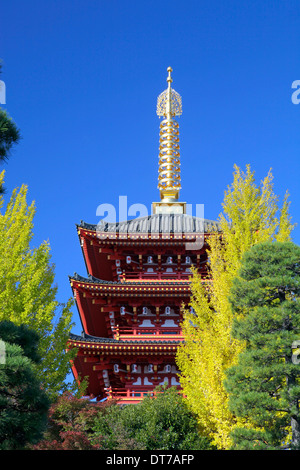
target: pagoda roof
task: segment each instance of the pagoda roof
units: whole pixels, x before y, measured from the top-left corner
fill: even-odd
[[[131,287],[134,283],[139,286],[143,285],[148,286],[152,284],[159,284],[159,286],[174,286],[174,284],[179,285],[185,285],[183,286],[189,285],[191,281],[189,279],[183,280],[173,279],[167,280],[159,280],[155,279],[147,280],[136,280],[118,281],[102,280],[95,277],[89,274],[88,273],[88,277],[82,276],[75,272],[73,276],[69,276],[69,280],[87,284],[97,284],[113,286],[118,286],[122,287],[127,285]]]
[[[215,221],[185,214],[154,214],[152,215],[116,223],[100,221],[98,224],[90,224],[83,221],[76,227],[92,231],[111,233],[182,233],[199,234],[220,231],[220,223]]]
[[[116,297],[138,297],[145,296],[150,297],[162,295],[169,297],[180,297],[190,295],[190,289],[191,279],[186,279],[182,280],[174,279],[159,280],[155,279],[147,280],[138,280],[110,281],[97,279],[92,276],[86,278],[75,273],[73,276],[69,276],[69,279],[72,289],[78,289],[83,290],[89,295],[83,300],[87,301],[89,298],[94,299],[94,303],[104,295]]]
[[[89,335],[83,332],[81,335],[76,335],[70,332],[69,338],[71,341],[87,343],[94,343],[101,344],[105,343],[109,344],[124,345],[130,344],[135,345],[145,345],[152,344],[150,345],[169,344],[178,344],[182,343],[182,340],[172,340],[168,339],[164,340],[160,339],[150,340],[138,340],[134,339],[132,340],[126,339],[126,340],[111,338],[104,337],[100,337]]]
[[[84,283],[93,283],[100,284],[117,285],[122,284],[118,281],[102,280],[95,277],[90,274],[88,274],[88,277],[82,276],[75,272],[74,273],[72,276],[69,276],[69,279]]]

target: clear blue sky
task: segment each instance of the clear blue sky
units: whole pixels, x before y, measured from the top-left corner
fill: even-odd
[[[244,168],[249,162],[259,182],[273,168],[275,193],[282,198],[289,189],[293,220],[299,223],[299,201],[300,106],[292,103],[292,82],[300,79],[300,0],[157,1],[131,0],[10,0],[2,3],[0,15],[0,55],[7,92],[5,107],[20,128],[23,137],[6,167],[7,198],[14,187],[26,183],[29,187],[29,202],[35,199],[37,208],[34,244],[49,238],[59,291],[59,300],[64,302],[72,295],[67,276],[75,271],[86,274],[75,226],[81,219],[90,223],[97,223],[96,207],[104,202],[118,205],[118,195],[127,195],[129,204],[142,203],[148,206],[159,198],[157,186],[159,119],[156,115],[156,98],[166,87],[167,66],[173,66],[173,87],[182,95],[183,113],[180,122],[182,173],[181,199],[192,204],[205,204],[205,218],[216,219],[220,212],[225,188],[232,182],[233,164]],[[75,332],[82,331],[77,312],[74,306]],[[294,241],[300,244],[300,226],[294,232]]]

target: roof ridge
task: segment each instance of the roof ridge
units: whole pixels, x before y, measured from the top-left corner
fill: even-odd
[[[100,279],[95,277],[90,274],[89,273],[87,277],[77,274],[79,273],[74,272],[73,276],[69,275],[69,279],[71,279],[76,280],[81,282],[98,283],[110,284],[121,285],[122,283],[118,281],[112,281]]]
[[[76,341],[97,342],[114,343],[129,344],[127,343],[134,344],[166,344],[164,343],[172,344],[176,344],[181,343],[181,340],[152,340],[122,340],[110,338],[102,337],[98,337],[90,335],[88,335],[83,332],[82,335],[78,335],[71,333],[69,335],[69,339],[72,340]]]
[[[87,277],[78,274],[78,273],[74,272],[73,276],[69,275],[69,279],[81,282],[95,283],[100,284],[106,284],[123,286],[126,285],[130,285],[134,284],[134,280],[128,282],[124,281],[120,282],[121,281],[117,281],[105,280],[97,278],[89,274],[88,275]],[[190,281],[188,279],[186,280],[181,279],[181,280],[174,279],[170,280],[166,279],[167,280],[157,280],[160,285],[165,285],[167,284],[174,285],[174,283],[180,284],[181,283],[186,284]],[[140,285],[144,284],[145,285],[155,284],[156,279],[150,281],[144,280],[143,281],[137,280],[136,283]]]
[[[107,232],[114,230],[117,232],[131,232],[148,233],[146,232],[161,233],[175,232],[180,233],[207,233],[216,230],[220,230],[220,222],[187,214],[153,214],[147,216],[116,222],[109,222],[101,220],[98,224],[93,224],[87,223],[82,220],[77,226],[91,230],[95,230]]]

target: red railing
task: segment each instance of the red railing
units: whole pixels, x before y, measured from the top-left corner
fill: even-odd
[[[153,272],[149,273],[145,272],[127,272],[122,275],[124,281],[132,279],[142,280],[151,279],[156,279],[160,280],[165,279],[181,279],[186,280],[190,278],[191,274],[192,273],[178,272]]]
[[[155,397],[163,392],[155,390],[150,390],[145,388],[132,390],[133,389],[116,389],[112,390],[111,386],[106,390],[107,398],[112,399],[125,403],[124,402],[132,403],[142,401],[140,400],[146,397],[146,396]],[[177,386],[178,393],[182,393],[180,386]]]
[[[160,327],[156,328],[146,327],[145,328],[139,327],[127,328],[129,327],[121,327],[117,326],[112,328],[113,333],[114,337],[130,337],[128,338],[137,337],[140,341],[142,335],[144,339],[149,337],[151,338],[160,336],[164,338],[171,336],[176,336],[176,338],[183,337],[182,333],[181,328],[177,327]]]

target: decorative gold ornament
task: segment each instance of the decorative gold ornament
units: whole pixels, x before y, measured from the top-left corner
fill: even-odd
[[[157,115],[161,117],[168,117],[168,114],[171,114],[173,116],[180,116],[182,113],[182,101],[181,97],[175,90],[171,88],[171,84],[173,81],[171,77],[172,68],[168,66],[167,72],[168,70],[168,75],[167,80],[168,84],[168,88],[158,96],[157,103]]]

